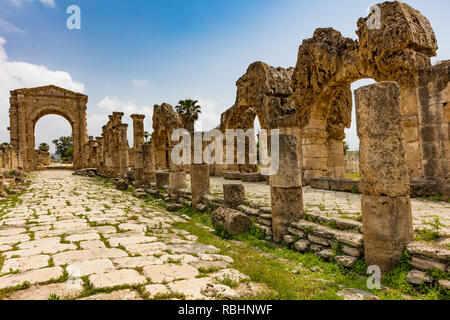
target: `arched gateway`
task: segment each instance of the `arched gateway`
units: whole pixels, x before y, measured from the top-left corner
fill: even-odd
[[[81,148],[87,141],[87,128],[86,113],[88,97],[85,95],[67,90],[53,85],[27,89],[19,89],[11,92],[10,103],[10,129],[11,144],[18,153],[20,162],[22,163],[24,170],[28,171],[35,170],[36,166],[34,153],[35,145],[35,126],[38,120],[46,115],[53,114],[62,116],[69,122],[72,128],[73,143],[74,149],[74,168],[79,170],[82,166],[81,153]]]

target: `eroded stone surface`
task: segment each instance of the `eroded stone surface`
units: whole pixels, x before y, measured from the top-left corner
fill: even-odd
[[[232,258],[222,255],[217,247],[198,243],[197,238],[185,231],[171,227],[173,223],[185,221],[184,218],[153,207],[143,207],[144,202],[114,188],[105,188],[103,182],[79,176],[74,176],[68,171],[39,171],[32,180],[33,193],[26,193],[21,196],[23,201],[0,218],[1,243],[0,250],[5,259],[1,272],[18,272],[0,276],[0,288],[13,287],[29,282],[32,287],[11,293],[8,299],[47,299],[53,294],[61,299],[76,298],[82,295],[82,276],[87,276],[94,288],[100,288],[131,285],[143,285],[150,298],[173,298],[170,285],[176,283],[174,287],[188,297],[199,297],[203,299],[228,298],[236,297],[234,291],[220,283],[218,279],[210,278],[207,284],[200,286],[203,281],[198,280],[199,268],[219,272],[233,262]],[[137,292],[130,290],[117,290],[107,294],[98,294],[83,299],[92,300],[142,299]],[[69,275],[69,282],[38,285],[51,280],[58,281],[63,274],[64,265]],[[28,219],[33,222],[28,231],[22,227]],[[229,269],[223,274],[234,273]],[[152,279],[152,284],[148,284],[148,279]]]
[[[140,275],[137,271],[130,269],[123,269],[106,273],[90,275],[89,280],[94,288],[103,288],[120,286],[127,285],[135,285],[144,284],[148,281],[145,277]]]

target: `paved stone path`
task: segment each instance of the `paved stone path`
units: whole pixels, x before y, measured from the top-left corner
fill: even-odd
[[[333,216],[357,220],[361,220],[361,195],[348,193],[314,189],[307,186],[304,189],[304,201],[305,209],[312,212]],[[440,235],[448,239],[441,242],[444,244],[450,244],[450,203],[442,202],[435,202],[419,199],[412,199],[411,202],[413,214],[414,226],[416,229],[423,228],[433,229],[433,225],[438,225],[438,231]],[[211,193],[216,196],[223,197],[223,189],[222,185],[228,183],[243,183],[246,191],[246,198],[250,201],[262,206],[270,207],[270,187],[266,182],[258,183],[249,183],[240,181],[228,180],[217,177],[211,177]]]
[[[234,298],[239,296],[239,283],[248,287],[248,277],[229,267],[234,261],[229,257],[219,255],[216,247],[198,243],[196,237],[183,230],[175,229],[173,223],[186,221],[187,217],[172,214],[160,209],[155,209],[126,193],[105,186],[100,180],[72,175],[71,171],[52,170],[35,173],[30,188],[14,206],[3,208],[0,212],[0,253],[3,265],[0,259],[0,289],[6,299],[63,299],[67,298],[106,299],[179,298],[181,294],[188,299]],[[30,285],[25,289],[14,291],[9,288],[20,286],[26,282]],[[233,281],[233,289],[222,283]]]

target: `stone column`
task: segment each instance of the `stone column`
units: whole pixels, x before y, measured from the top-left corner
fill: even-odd
[[[410,190],[408,168],[406,161],[400,102],[400,92],[398,84],[394,82],[383,82],[360,88],[355,93],[356,100],[357,128],[360,144],[360,163],[361,181],[360,190],[362,194],[362,211],[365,258],[367,265],[377,265],[384,272],[395,268],[407,244],[413,240],[413,232],[412,215],[409,194]]]
[[[130,116],[133,120],[133,146],[134,148],[139,147],[143,145],[145,141],[144,134],[144,121],[145,115],[140,115],[134,114]]]
[[[303,178],[306,184],[309,184],[310,179],[326,176],[328,172],[327,161],[327,140],[328,134],[325,130],[313,128],[304,128],[301,133],[302,140],[301,144],[303,159]]]
[[[89,168],[93,168],[95,167],[94,160],[94,138],[93,136],[89,136],[88,138],[87,149],[87,158],[88,160],[87,165]]]
[[[183,169],[183,164],[179,165],[173,162],[171,158],[171,154],[172,152],[173,146],[170,146],[168,150],[169,164],[170,173],[169,177],[169,181],[171,189],[171,191],[175,192],[180,189],[183,189],[187,187],[186,180],[186,173]]]
[[[121,159],[120,155],[121,151],[121,141],[120,126],[122,122],[123,113],[118,112],[114,112],[112,116],[112,145],[111,152],[113,168],[113,176],[116,177],[121,174]],[[128,149],[127,152],[127,158],[128,156]]]
[[[103,137],[96,137],[97,149],[97,169],[99,174],[103,174],[104,168],[104,150],[103,152],[104,146],[104,141]]]
[[[418,88],[420,136],[421,144],[423,173],[426,180],[433,180],[437,182],[438,186],[438,192],[449,198],[450,198],[450,134],[448,114],[448,105],[450,98],[450,61],[445,61],[435,66],[420,70],[419,75],[419,88]]]
[[[145,141],[144,134],[144,121],[145,115],[140,115],[134,114],[130,116],[133,120],[133,177],[135,186],[141,186],[144,182],[144,172],[143,157],[143,146]]]
[[[143,147],[143,165],[144,183],[147,184],[151,183],[156,181],[155,170],[154,162],[153,149],[153,145],[151,144],[144,144]]]
[[[299,154],[298,139],[296,135],[286,134],[279,134],[279,168],[278,172],[270,177],[272,217],[272,227],[275,241],[280,242],[287,233],[287,229],[291,223],[300,219],[303,212],[303,201],[302,180],[301,176],[302,170],[301,156]]]
[[[119,161],[119,176],[126,179],[129,166],[128,156],[129,148],[127,137],[127,132],[128,124],[120,123],[117,127],[119,133],[118,136],[119,148],[118,152],[119,156],[118,155]]]
[[[193,164],[190,166],[191,188],[192,202],[192,206],[195,210],[197,207],[197,205],[204,195],[208,194],[210,191],[210,166],[207,164]]]
[[[338,140],[328,139],[328,157],[327,161],[328,171],[328,176],[335,178],[345,178],[345,160],[343,144],[343,140]]]

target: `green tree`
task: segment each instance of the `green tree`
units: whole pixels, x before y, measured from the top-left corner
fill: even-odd
[[[199,102],[196,100],[187,99],[185,100],[180,100],[178,105],[175,107],[177,112],[179,113],[183,122],[185,129],[189,131],[191,134],[195,131],[194,130],[195,121],[197,121],[201,112],[201,106],[197,104]]]
[[[38,148],[39,150],[44,152],[48,152],[50,147],[47,143],[41,143]]]
[[[66,158],[73,159],[73,140],[71,136],[67,136],[69,137],[60,137],[60,138],[53,141],[54,146],[55,144],[56,150],[56,154],[60,156],[62,158]],[[70,155],[66,157],[66,153]],[[70,149],[71,147],[72,151],[70,152],[69,148]]]
[[[343,141],[344,155],[347,154],[348,150],[349,152],[349,147],[347,142],[345,141]]]

